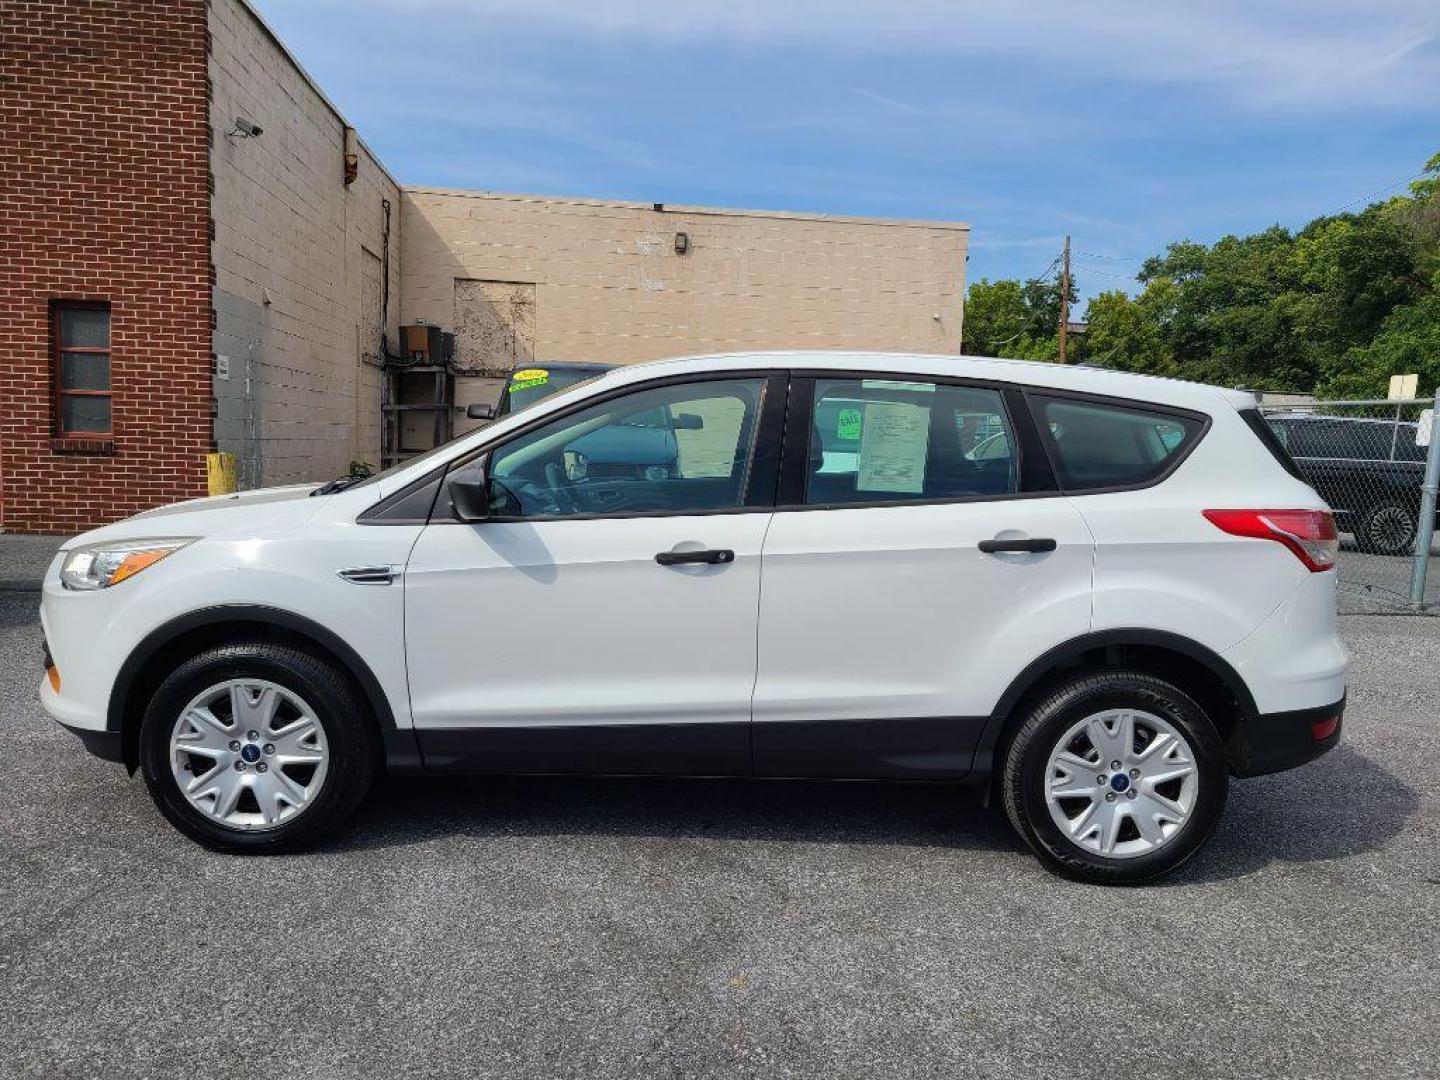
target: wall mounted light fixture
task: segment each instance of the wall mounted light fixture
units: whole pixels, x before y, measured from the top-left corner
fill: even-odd
[[[677,255],[685,255],[689,249],[689,238],[687,232],[676,232],[674,240],[674,249]]]
[[[242,117],[236,117],[234,129],[225,133],[227,139],[239,139],[258,138],[263,132],[263,128],[249,120]]]

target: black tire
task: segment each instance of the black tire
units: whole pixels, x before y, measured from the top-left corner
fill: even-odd
[[[175,827],[209,849],[238,854],[276,854],[300,850],[333,834],[360,804],[380,769],[383,749],[370,710],[348,677],[331,664],[286,644],[249,640],[212,648],[180,664],[159,686],[149,702],[140,730],[140,763],[145,782],[158,808]],[[183,709],[207,688],[233,678],[263,679],[290,690],[310,705],[324,732],[329,757],[322,785],[300,814],[266,831],[250,832],[224,824],[192,806],[180,790],[168,761],[170,734]]]
[[[1411,506],[1401,500],[1386,500],[1368,507],[1360,517],[1354,532],[1357,550],[1365,553],[1392,556],[1403,556],[1413,554],[1418,530],[1417,514]]]
[[[1034,704],[1015,729],[1002,754],[1001,796],[1008,820],[1049,870],[1067,877],[1097,884],[1132,885],[1150,881],[1171,871],[1192,856],[1209,837],[1223,809],[1228,789],[1228,771],[1222,742],[1212,722],[1196,702],[1176,686],[1144,673],[1122,669],[1082,675],[1057,687]],[[1154,850],[1128,858],[1109,857],[1084,849],[1063,832],[1052,818],[1046,801],[1047,767],[1052,751],[1070,727],[1089,715],[1116,707],[1134,707],[1162,718],[1187,740],[1199,770],[1195,803],[1183,826]]]

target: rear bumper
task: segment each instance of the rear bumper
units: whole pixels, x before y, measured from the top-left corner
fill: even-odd
[[[1226,752],[1232,773],[1239,777],[1260,776],[1297,767],[1315,759],[1332,749],[1341,739],[1345,701],[1343,695],[1340,700],[1328,706],[1284,712],[1263,714],[1242,719],[1226,741]]]

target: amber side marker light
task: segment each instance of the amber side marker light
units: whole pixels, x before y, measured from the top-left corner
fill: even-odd
[[[56,694],[60,693],[61,687],[61,678],[57,667],[52,665],[47,667],[46,674],[51,688]]]
[[[160,549],[136,552],[126,556],[111,578],[109,584],[114,585],[137,573],[171,554],[173,549]]]

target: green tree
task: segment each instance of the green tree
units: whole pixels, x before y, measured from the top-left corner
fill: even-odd
[[[1163,331],[1166,323],[1166,305],[1173,303],[1174,283],[1167,278],[1157,278],[1150,283],[1137,299],[1120,290],[1102,292],[1089,302],[1086,318],[1089,327],[1081,343],[1081,359],[1086,362],[1133,372],[1168,375],[1176,374],[1175,364],[1166,344]]]
[[[1420,372],[1422,392],[1429,393],[1440,379],[1440,154],[1435,155],[1407,196],[1397,196],[1359,211],[1322,216],[1294,232],[1277,225],[1247,236],[1227,236],[1209,245],[1187,240],[1174,243],[1141,265],[1139,293],[1102,292],[1088,304],[1088,333],[1075,343],[1075,359],[1122,369],[1267,390],[1314,391],[1332,396],[1384,396],[1390,374]],[[1049,278],[1025,282],[981,280],[968,291],[964,346],[967,352],[1042,360],[1058,358],[1059,285]]]
[[[962,335],[962,351],[968,354],[1051,361],[1058,359],[1058,324],[1060,305],[1059,283],[1051,279],[1033,279],[1023,283],[1008,278],[992,282],[983,278],[971,285],[967,292]],[[1070,300],[1075,303],[1076,291],[1072,281]]]
[[[1022,287],[1019,281],[1004,279],[993,282],[983,278],[971,284],[967,292],[962,328],[962,352],[973,355],[1002,355],[1001,350],[1024,333],[1029,321]]]

